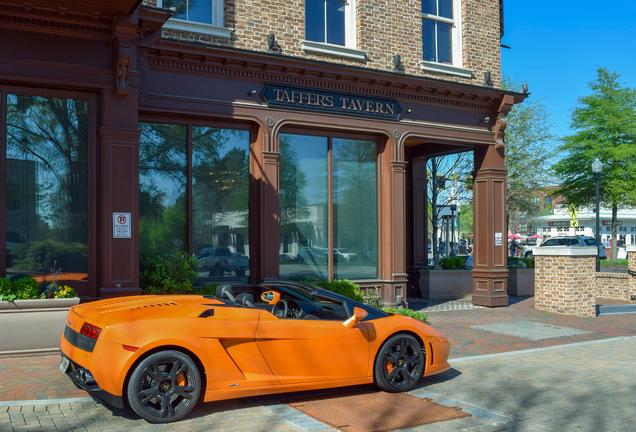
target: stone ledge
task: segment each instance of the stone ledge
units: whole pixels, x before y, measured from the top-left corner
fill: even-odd
[[[546,246],[544,247],[535,247],[533,253],[534,256],[596,256],[597,252],[596,247],[578,247],[556,246]]]

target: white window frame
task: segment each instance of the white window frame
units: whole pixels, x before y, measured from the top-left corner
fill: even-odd
[[[421,60],[420,63],[421,69],[426,72],[442,73],[467,78],[472,78],[473,72],[462,67],[463,63],[462,56],[461,17],[461,0],[453,0],[453,19],[451,19],[435,15],[428,14],[421,12],[421,18],[449,24],[452,24],[451,37],[451,59],[452,63],[451,65]],[[435,42],[436,51],[438,48],[437,39]]]
[[[356,6],[357,0],[342,0],[345,8],[345,46],[306,40],[301,40],[301,48],[304,52],[316,54],[321,54],[352,59],[362,61],[366,61],[366,51],[357,49],[356,28]],[[325,35],[327,23],[325,19]]]
[[[212,24],[202,23],[174,18],[170,18],[163,27],[165,29],[189,32],[223,38],[230,38],[231,36],[232,30],[224,27],[224,0],[209,0],[212,5]],[[163,0],[157,0],[157,7],[163,7]]]

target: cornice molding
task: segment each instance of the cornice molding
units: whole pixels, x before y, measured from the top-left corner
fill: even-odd
[[[97,14],[93,15],[82,15],[67,13],[62,14],[47,10],[27,10],[24,8],[0,4],[0,27],[40,32],[58,34],[69,36],[103,40],[110,40],[112,31],[112,16],[109,20]]]
[[[264,82],[276,82],[300,86],[366,94],[380,97],[397,98],[405,100],[479,110],[496,110],[506,92],[443,81],[437,81],[409,76],[388,74],[362,68],[346,68],[333,64],[319,64],[298,59],[264,56],[260,53],[236,51],[225,51],[212,48],[161,40],[159,43],[143,52],[149,61],[150,70],[170,70],[195,74],[223,76],[238,79]]]

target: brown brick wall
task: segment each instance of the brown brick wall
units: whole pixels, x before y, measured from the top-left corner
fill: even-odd
[[[595,256],[535,256],[535,308],[561,314],[584,317],[596,317],[596,312],[595,300],[596,296]]]
[[[322,55],[310,54],[302,51],[300,42],[304,39],[304,0],[226,0],[224,22],[226,27],[233,30],[232,37],[227,39],[165,29],[162,35],[166,38],[197,42],[263,52],[267,51],[267,33],[274,33],[280,48],[274,51],[283,55],[388,71],[393,71],[393,56],[400,53],[404,67],[404,73],[478,85],[484,84],[484,71],[491,71],[495,87],[501,86],[499,26],[499,0],[462,0],[461,5],[462,18],[463,68],[473,70],[473,80],[442,74],[423,72],[418,65],[422,57],[420,0],[381,1],[377,0],[357,0],[356,18],[357,49],[366,51],[367,62]],[[155,5],[157,0],[146,0],[144,4]]]
[[[629,275],[622,273],[616,273],[598,272],[596,276],[597,297],[608,299],[621,300],[629,300],[630,298],[631,283]]]

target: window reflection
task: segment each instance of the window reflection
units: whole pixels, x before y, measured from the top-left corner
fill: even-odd
[[[193,153],[192,157],[193,171],[193,251],[201,263],[197,282],[206,283],[211,281],[224,282],[247,282],[249,277],[249,180],[249,131],[201,127],[193,127],[192,132]]]
[[[333,164],[334,262],[334,279],[369,279],[377,276],[377,212],[376,147],[375,142],[351,140],[333,139]]]
[[[212,0],[163,0],[162,7],[167,9],[174,8],[174,11],[172,17],[175,18],[199,23],[212,24]]]
[[[377,277],[377,184],[376,143],[371,141],[332,139],[321,137],[284,134],[280,138],[280,175],[280,243],[279,258],[281,278],[303,280],[328,278],[329,274],[329,253],[333,255],[333,277],[340,279],[369,279]],[[333,220],[333,249],[329,252],[329,221]],[[329,181],[332,185],[333,195],[332,215],[329,213]],[[328,165],[330,154],[332,159],[333,178],[328,178]]]
[[[185,251],[186,241],[186,126],[165,124],[143,123],[139,125],[142,132],[140,139],[140,219],[139,223],[140,239],[140,252],[148,251],[151,247],[165,254],[175,250]]]
[[[328,173],[327,168],[328,138],[320,137],[281,134],[279,144],[280,153],[279,164],[280,243],[280,278],[285,279],[303,280],[328,278]]]
[[[88,138],[89,122],[88,101],[15,95],[9,94],[7,98],[6,201],[7,275],[27,275],[43,281],[55,264],[63,273],[58,282],[71,286],[81,295],[87,295],[88,250]]]

